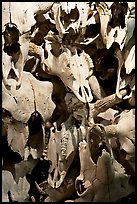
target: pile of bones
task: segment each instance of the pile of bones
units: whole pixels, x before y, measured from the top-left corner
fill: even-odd
[[[135,190],[135,2],[2,2],[2,202],[118,202],[134,194]]]

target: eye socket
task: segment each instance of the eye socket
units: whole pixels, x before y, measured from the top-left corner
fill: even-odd
[[[2,117],[12,117],[11,113],[7,110],[3,108],[2,109]]]
[[[85,80],[89,80],[91,76],[90,75],[86,77]]]
[[[12,114],[7,110],[3,108],[2,109],[2,118],[3,122],[7,122],[5,123],[12,121],[13,119]]]

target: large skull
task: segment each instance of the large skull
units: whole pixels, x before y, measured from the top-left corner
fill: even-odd
[[[8,91],[2,83],[2,95],[3,121],[5,126],[7,126],[7,133],[8,143],[11,147],[13,151],[18,152],[22,159],[25,155],[24,149],[27,143],[31,143],[31,141],[35,141],[36,144],[39,140],[40,147],[39,144],[40,152],[36,152],[39,154],[39,158],[41,156],[44,146],[44,125],[51,117],[54,110],[55,106],[51,98],[51,95],[53,90],[53,86],[51,82],[41,82],[34,78],[32,74],[25,72],[23,72],[22,84],[19,90],[16,90],[16,84],[15,80],[11,79],[9,80],[12,85],[12,89]],[[40,125],[40,135],[38,136],[37,132],[31,134],[29,129],[29,122],[31,117],[33,121],[38,117]],[[31,144],[32,148],[30,150],[31,155],[37,150],[37,145]],[[33,139],[29,138],[30,134],[33,135]],[[42,91],[46,89],[46,93]]]
[[[56,188],[60,187],[63,182],[69,168],[74,158],[78,146],[78,142],[79,138],[78,133],[76,126],[72,125],[72,117],[70,116],[68,120],[64,123],[62,123],[62,127],[61,131],[57,131],[56,129],[52,128],[50,130],[50,137],[48,146],[48,150],[47,154],[48,158],[51,162],[49,171],[48,182],[52,188]]]
[[[77,50],[75,47],[73,55],[70,50],[71,49],[66,48],[64,52],[62,53],[57,57],[55,57],[52,53],[52,48],[50,42],[51,41],[46,40],[46,49],[48,52],[48,57],[45,61],[46,67],[47,65],[47,70],[49,74],[56,75],[62,80],[65,85],[71,89],[80,101],[84,102],[88,102],[92,101],[93,98],[89,84],[88,79],[92,73],[93,64],[91,59],[90,56],[83,51],[79,54],[78,55]]]
[[[27,59],[29,47],[29,44],[31,36],[31,27],[35,25],[36,21],[34,17],[34,15],[38,13],[39,12],[45,12],[51,7],[53,3],[52,2],[43,4],[44,3],[34,2],[33,3],[27,2],[3,2],[2,7],[2,30],[3,34],[2,43],[2,49],[3,51],[2,56],[3,68],[2,66],[3,76],[3,81],[5,85],[10,86],[11,86],[8,79],[9,75],[11,76],[10,72],[12,68],[14,71],[14,77],[11,78],[15,78],[17,81],[17,86],[18,88],[21,84],[22,74],[23,68]]]

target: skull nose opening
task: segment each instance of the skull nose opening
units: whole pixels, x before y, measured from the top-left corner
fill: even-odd
[[[88,96],[89,98],[89,91],[84,85],[84,88],[86,92],[86,93]]]
[[[82,88],[80,86],[79,89],[79,94],[82,98],[83,96],[83,92],[84,90],[84,92],[89,98],[89,91],[87,87],[83,86],[83,90],[82,92]]]
[[[79,93],[82,98],[82,91],[80,86],[79,88]]]

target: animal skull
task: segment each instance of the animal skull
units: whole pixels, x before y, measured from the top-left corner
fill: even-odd
[[[11,85],[12,83],[12,88],[11,90],[7,90],[3,83],[2,92],[2,107],[4,111],[3,114],[3,120],[4,124],[8,126],[7,131],[8,142],[12,149],[20,154],[23,159],[25,154],[24,149],[27,143],[28,139],[30,140],[29,136],[29,129],[28,131],[29,125],[28,123],[31,116],[38,117],[36,116],[40,115],[40,120],[42,132],[43,137],[41,143],[39,137],[39,142],[40,142],[42,146],[45,142],[44,141],[44,123],[46,123],[50,118],[51,117],[54,110],[55,106],[51,98],[52,90],[53,92],[53,87],[51,82],[42,82],[35,79],[32,74],[25,72],[23,72],[22,84],[19,90],[16,90],[16,84],[15,80],[11,79],[10,80]],[[44,89],[47,89],[46,93],[42,93]],[[32,149],[33,153],[34,157],[35,157],[34,152]],[[33,140],[34,142],[34,138],[33,136]]]
[[[17,87],[19,88],[21,84],[22,76],[23,69],[28,56],[29,44],[31,36],[31,27],[35,25],[36,21],[34,17],[34,15],[38,13],[39,12],[46,12],[53,4],[51,1],[50,4],[44,3],[46,4],[35,2],[37,3],[33,2],[33,6],[30,2],[3,2],[2,7],[2,27],[3,35],[4,35],[2,39],[2,56],[3,68],[2,66],[3,80],[4,84],[10,88],[11,86],[8,79],[11,75],[10,71],[13,70],[14,72],[14,78],[12,75],[12,78],[16,79],[17,83]],[[17,35],[16,39],[15,35]]]
[[[50,42],[46,40],[46,45],[45,47],[48,52],[48,57],[45,61],[45,63],[47,67],[47,71],[49,74],[56,75],[62,80],[65,85],[71,89],[80,101],[84,102],[88,102],[92,101],[93,98],[89,84],[88,79],[92,73],[93,64],[91,59],[90,56],[83,51],[83,52],[79,54],[77,53],[77,49],[74,48],[74,54],[72,54],[70,50],[67,47],[64,52],[59,55],[59,57],[55,57],[51,52],[51,46]]]
[[[71,115],[68,120],[64,123],[62,123],[62,127],[61,131],[57,131],[56,129],[52,128],[50,130],[50,137],[48,146],[48,150],[47,152],[48,158],[51,162],[50,168],[49,171],[48,182],[52,188],[56,188],[60,187],[63,182],[69,168],[74,158],[78,145],[78,132],[76,126],[72,125],[72,121]]]

